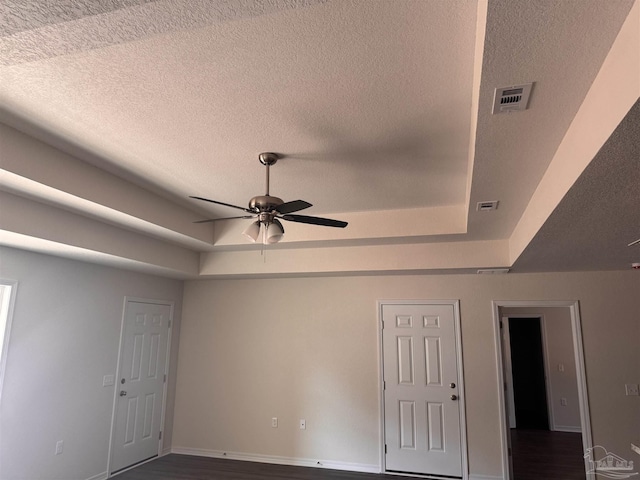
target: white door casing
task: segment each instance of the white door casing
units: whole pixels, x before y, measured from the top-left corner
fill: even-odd
[[[503,359],[505,371],[505,393],[507,401],[506,408],[508,414],[509,424],[509,428],[516,428],[517,424],[515,414],[515,402],[513,386],[513,377],[511,359],[510,337],[509,328],[509,317],[505,316],[502,319],[501,328],[503,347]]]
[[[111,473],[121,470],[158,455],[160,446],[160,434],[164,409],[165,387],[167,368],[169,337],[172,308],[171,304],[151,303],[126,299],[116,389],[116,399],[110,469]]]
[[[1,402],[5,371],[8,353],[11,328],[12,324],[13,314],[16,296],[17,282],[12,280],[7,280],[0,278],[0,404]]]
[[[585,365],[579,305],[579,301],[559,301],[555,300],[533,301],[499,301],[493,300],[492,304],[494,327],[495,356],[497,369],[498,405],[502,433],[501,437],[503,477],[507,480],[513,479],[513,472],[511,460],[509,453],[509,436],[508,417],[505,394],[503,386],[505,382],[502,336],[500,332],[501,307],[533,307],[541,309],[545,307],[564,307],[568,308],[571,320],[575,366],[576,370],[578,393],[578,400],[580,412],[583,448],[585,452],[589,451],[593,446],[586,379]],[[589,459],[585,455],[585,472],[590,471]],[[591,480],[595,478],[594,473],[586,473],[586,479]]]
[[[383,419],[385,449],[383,470],[388,471],[464,478],[466,470],[466,437],[464,433],[464,413],[459,330],[458,303],[453,301],[426,301],[422,302],[381,302],[380,314],[382,321]]]

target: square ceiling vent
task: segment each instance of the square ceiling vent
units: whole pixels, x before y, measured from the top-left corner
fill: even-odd
[[[528,84],[498,88],[496,88],[494,95],[493,114],[514,112],[527,109],[528,102],[533,83]]]

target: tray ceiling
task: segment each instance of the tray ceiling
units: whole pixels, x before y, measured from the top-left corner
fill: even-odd
[[[409,245],[432,249],[463,244],[476,253],[460,264],[424,262],[420,270],[473,270],[477,267],[510,266],[516,258],[507,247],[598,76],[634,4],[632,0],[566,2],[532,1],[382,1],[278,0],[270,2],[235,1],[124,0],[107,2],[8,1],[0,7],[0,121],[61,151],[50,158],[24,158],[27,140],[9,132],[3,147],[3,190],[38,204],[169,244],[201,256],[190,275],[205,274],[202,265],[237,263],[237,256],[253,251],[241,238],[242,221],[193,226],[194,219],[235,215],[232,210],[187,199],[192,194],[239,205],[264,192],[264,167],[257,162],[258,152],[274,151],[285,155],[271,171],[271,193],[287,201],[301,198],[315,205],[307,213],[349,220],[350,224],[344,231],[288,224],[285,240],[274,249],[273,260],[288,250],[313,273],[313,249],[335,247],[365,258],[410,256]],[[494,88],[534,81],[529,110],[511,114],[491,115]],[[395,260],[375,264],[362,265],[335,271],[391,271]],[[496,212],[475,212],[477,201],[500,200]],[[48,233],[30,231],[29,237],[55,243],[67,242]],[[126,254],[81,242],[76,246],[119,257]],[[249,268],[244,274],[302,273],[276,267],[262,271]],[[5,226],[5,244],[12,245],[21,228]],[[581,260],[582,269],[600,268],[597,262]],[[487,249],[488,264],[479,264],[483,247]],[[211,275],[235,273],[213,268]],[[153,204],[166,206],[154,212]]]

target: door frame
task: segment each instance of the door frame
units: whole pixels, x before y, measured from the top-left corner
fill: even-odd
[[[580,314],[578,301],[494,301],[492,303],[497,373],[498,406],[501,435],[502,469],[502,475],[505,480],[511,480],[511,459],[508,451],[509,439],[508,441],[509,428],[505,402],[504,386],[505,380],[504,375],[503,352],[500,328],[500,321],[502,316],[500,312],[500,307],[526,307],[533,308],[556,307],[567,307],[570,313],[575,363],[583,447],[584,451],[592,447],[592,438],[585,365]],[[589,473],[588,459],[584,459],[585,471],[587,480],[595,479],[593,474]]]
[[[0,336],[0,404],[2,397],[3,385],[4,381],[8,356],[10,338],[13,320],[15,303],[17,294],[18,282],[10,279],[0,278],[0,285],[8,288],[8,293],[3,293],[4,296],[2,304],[2,310],[0,314],[5,316],[5,321],[4,325],[0,325],[4,330]]]
[[[113,459],[113,448],[116,419],[119,386],[118,379],[120,374],[122,350],[124,347],[124,341],[126,314],[126,307],[129,302],[143,303],[157,305],[165,305],[170,307],[165,372],[167,380],[163,383],[163,390],[161,414],[160,431],[164,432],[166,409],[166,401],[168,392],[169,376],[171,357],[172,334],[174,323],[174,316],[175,302],[171,301],[128,296],[125,296],[123,302],[120,337],[118,351],[113,398],[113,402],[110,433],[108,458],[107,467],[107,478],[111,478],[131,469],[155,459],[155,457],[120,470],[116,474],[112,474],[111,470]],[[163,434],[158,443],[158,457],[162,456],[163,447],[165,439]]]
[[[461,467],[463,480],[467,480],[469,475],[468,468],[466,409],[466,397],[464,387],[463,362],[460,313],[460,300],[378,300],[377,304],[378,318],[378,354],[379,366],[378,370],[379,414],[380,473],[386,473],[385,434],[385,410],[383,341],[383,305],[451,305],[454,310],[454,323],[457,370],[457,381],[459,388],[460,436]],[[424,478],[430,477],[418,474],[414,475],[393,472],[394,475]]]

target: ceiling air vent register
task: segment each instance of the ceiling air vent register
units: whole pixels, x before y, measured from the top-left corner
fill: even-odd
[[[515,111],[519,111],[527,109],[528,102],[533,83],[520,85],[498,88],[496,88],[494,95],[493,114],[503,113],[507,113]]]
[[[490,201],[478,202],[477,205],[476,209],[478,212],[489,211],[497,210],[499,202],[499,201],[495,200],[497,201]]]

